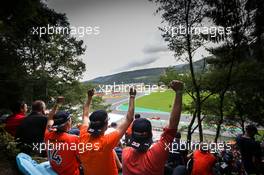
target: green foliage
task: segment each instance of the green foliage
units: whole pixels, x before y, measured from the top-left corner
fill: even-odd
[[[82,74],[85,70],[85,65],[79,57],[84,53],[85,49],[83,45],[83,41],[80,41],[66,33],[56,34],[46,34],[41,36],[33,34],[33,28],[50,25],[51,26],[70,28],[68,21],[65,15],[56,12],[50,9],[41,1],[24,0],[17,2],[12,0],[1,7],[0,26],[0,83],[0,100],[6,103],[1,103],[0,108],[6,108],[15,100],[23,99],[29,103],[37,99],[41,99],[47,102],[49,98],[58,95],[62,95],[61,87],[74,87],[76,84],[76,80],[80,79]]]
[[[2,154],[6,155],[8,159],[14,159],[16,156],[20,151],[17,147],[17,143],[18,144],[13,136],[12,136],[7,132],[6,131],[5,132],[4,125],[0,125],[0,141],[1,139],[0,146],[1,154]]]
[[[173,80],[178,79],[176,80],[180,80],[184,82],[185,91],[189,96],[190,99],[191,97],[193,101],[194,100],[196,99],[195,94],[195,90],[193,84],[191,75],[189,71],[182,72],[178,72],[178,71],[172,68],[167,68],[164,74],[160,76],[160,81],[167,85]],[[203,99],[207,97],[210,93],[212,91],[208,91],[208,87],[210,83],[208,80],[208,71],[207,71],[204,69],[199,69],[196,74],[197,78],[197,81],[199,85],[201,93],[201,98]],[[206,60],[204,60],[203,61],[206,65]]]
[[[264,64],[259,63],[254,61],[250,62],[244,62],[240,64],[236,67],[236,73],[234,77],[232,86],[234,102],[238,113],[243,117],[248,119],[259,124],[260,125],[264,126],[264,117],[263,119],[264,111],[264,95],[263,91],[264,85],[264,73],[263,68]]]
[[[217,2],[211,1],[206,1],[210,8],[209,18],[213,18],[214,24],[232,28],[232,35],[225,39],[225,43],[216,48],[207,49],[213,54],[210,60],[211,74],[208,78],[210,83],[209,87],[210,91],[220,94],[227,92],[229,96],[228,98],[231,103],[225,102],[229,109],[224,109],[225,114],[224,119],[229,123],[238,124],[243,125],[246,120],[255,122],[260,125],[264,125],[263,118],[263,100],[264,96],[263,91],[263,65],[263,39],[259,36],[263,34],[263,20],[260,20],[260,16],[263,12],[264,2],[259,0],[257,4],[251,1],[222,0]],[[229,11],[229,13],[222,13],[225,11]]]
[[[220,112],[220,102],[219,104],[220,99],[218,94],[215,94],[211,96],[203,103],[202,113],[207,116],[206,117],[204,121],[205,122],[208,124],[215,124],[217,125],[221,115]],[[224,116],[233,116],[234,114],[234,103],[232,98],[232,94],[228,93],[227,93],[224,99],[223,105],[224,104],[223,108]],[[228,124],[227,122],[226,120],[226,124]],[[228,123],[231,124],[231,123],[232,122]],[[237,122],[236,120],[235,122]]]
[[[109,107],[112,105],[108,104],[104,104],[104,99],[103,101],[102,97],[97,96],[93,98],[93,102],[91,106],[92,110],[92,111],[97,110],[105,110],[109,112],[111,112],[109,109]]]
[[[257,141],[262,142],[264,138],[264,130],[259,130],[258,133],[260,134],[255,136],[256,140]]]
[[[160,80],[167,85],[172,79],[178,79],[185,82],[185,91],[194,101],[186,108],[199,116],[201,111],[206,117],[204,121],[208,124],[217,124],[217,129],[215,141],[217,141],[222,123],[239,126],[243,128],[246,121],[248,122],[252,121],[260,125],[264,126],[263,112],[264,100],[264,74],[263,70],[264,62],[264,42],[263,38],[264,28],[263,15],[264,1],[246,1],[227,0],[212,1],[206,0],[197,1],[181,0],[177,1],[171,0],[149,0],[158,4],[157,12],[161,12],[163,21],[165,21],[169,31],[162,28],[164,40],[168,42],[168,47],[175,52],[176,59],[188,61],[190,72],[180,73],[171,68],[167,69],[165,74],[160,77]],[[219,35],[214,39],[190,33],[172,35],[170,28],[182,26],[187,30],[193,27],[201,27],[208,23],[215,26],[229,27],[232,31],[232,35],[224,35],[219,42]],[[206,49],[213,55],[205,59],[206,63],[204,67],[201,71],[195,71],[193,65],[193,55],[196,49],[203,45],[205,40],[219,44],[215,47]],[[200,138],[202,138],[202,129],[198,118]],[[202,21],[207,18],[206,22]]]

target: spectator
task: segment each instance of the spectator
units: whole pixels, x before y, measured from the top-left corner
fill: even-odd
[[[5,128],[7,132],[11,134],[11,135],[15,137],[16,135],[16,130],[17,128],[25,118],[25,115],[28,109],[27,108],[27,104],[24,102],[15,102],[11,107],[12,115],[9,116],[6,120],[6,124]]]
[[[182,97],[183,83],[175,80],[171,82],[170,87],[176,92],[176,96],[174,102],[174,103],[169,121],[169,125],[167,129],[166,127],[159,141],[154,143],[151,148],[152,140],[152,127],[150,121],[144,118],[140,118],[134,121],[132,128],[131,147],[127,147],[123,149],[122,157],[123,167],[123,174],[126,175],[160,175],[164,174],[164,168],[166,160],[167,160],[169,151],[171,147],[171,144],[176,133],[180,118],[181,112]]]
[[[208,148],[208,144],[206,143],[202,143],[198,146],[201,148],[195,151],[194,150],[193,157],[193,162],[192,175],[213,175],[213,168],[216,162],[216,159],[214,155],[210,153],[210,151]]]
[[[188,150],[184,149],[183,148],[181,141],[181,133],[179,132],[177,132],[174,140],[172,145],[173,147],[172,151],[169,154],[168,162],[172,163],[173,167],[177,167],[179,165],[185,165],[187,162],[187,158]]]
[[[181,133],[179,132],[177,132],[174,140],[172,144],[172,149],[169,153],[167,166],[166,167],[166,172],[167,170],[170,174],[172,170],[173,172],[173,169],[180,165],[186,165],[187,161],[187,157],[188,151],[185,146],[181,143]]]
[[[255,125],[251,124],[246,127],[246,133],[243,135],[239,135],[236,140],[239,149],[242,157],[242,161],[245,171],[249,174],[259,174],[260,170],[261,154],[261,152],[260,143],[256,142],[254,138],[255,135],[258,134],[258,131]]]
[[[117,123],[116,122],[112,122],[105,132],[105,134],[108,134],[114,131],[116,131],[117,125]]]
[[[20,126],[18,126],[16,136],[21,141],[23,145],[28,145],[29,150],[23,150],[29,154],[33,145],[33,144],[42,143],[44,140],[44,135],[47,122],[47,118],[45,115],[46,106],[44,102],[39,100],[32,102],[32,111],[22,122]]]
[[[108,134],[105,134],[108,124],[108,115],[104,110],[100,110],[93,112],[88,118],[90,105],[94,94],[93,90],[88,90],[88,98],[86,104],[84,105],[83,116],[83,124],[80,128],[80,143],[85,145],[89,144],[93,147],[88,150],[87,148],[84,152],[80,153],[80,158],[84,171],[85,175],[118,175],[118,170],[116,162],[116,156],[113,150],[118,144],[120,139],[125,133],[127,129],[133,120],[134,110],[134,102],[136,91],[131,88],[130,91],[129,107],[127,115],[124,121],[117,127],[116,131],[112,132]],[[90,124],[87,123],[90,118]]]
[[[47,151],[48,159],[54,171],[60,175],[66,175],[64,174],[73,175],[79,175],[80,173],[79,169],[80,165],[78,159],[78,145],[79,141],[78,136],[66,133],[71,129],[71,115],[67,112],[62,112],[64,111],[57,112],[59,105],[64,101],[63,98],[58,98],[57,102],[54,106],[52,110],[49,114],[47,124],[47,128],[45,134],[45,142],[47,147]]]
[[[115,160],[118,171],[121,171],[122,169],[122,164],[119,157],[118,156],[115,150],[113,150],[113,154],[115,155]]]

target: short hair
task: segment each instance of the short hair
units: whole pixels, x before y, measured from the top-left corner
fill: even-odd
[[[37,100],[33,102],[32,105],[32,111],[36,112],[40,112],[44,110],[45,106],[45,103],[44,102],[40,100]]]
[[[137,119],[141,117],[141,115],[139,114],[135,114],[135,119]]]
[[[250,134],[254,134],[254,135],[258,133],[258,131],[257,127],[253,124],[250,124],[246,126],[246,132]]]
[[[22,106],[23,108],[26,103],[23,101],[17,101],[13,103],[10,108],[13,113],[19,113],[19,111],[20,113]]]
[[[116,128],[117,127],[117,123],[116,122],[112,122],[110,126],[113,128]]]

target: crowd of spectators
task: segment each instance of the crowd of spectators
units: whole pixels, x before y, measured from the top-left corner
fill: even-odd
[[[259,133],[254,125],[247,125],[245,135],[240,135],[236,138],[236,142],[231,145],[231,150],[223,150],[212,154],[209,149],[204,148],[204,142],[200,143],[199,149],[192,150],[184,149],[186,150],[179,149],[181,144],[181,134],[178,130],[178,125],[180,120],[182,101],[183,83],[179,81],[175,80],[170,83],[170,87],[175,91],[175,96],[169,120],[168,126],[164,128],[159,140],[153,142],[152,126],[150,120],[143,118],[138,114],[134,115],[136,93],[135,89],[131,88],[129,94],[129,106],[127,114],[121,123],[108,123],[109,119],[108,114],[105,110],[90,111],[94,90],[88,90],[87,96],[87,100],[83,107],[82,123],[73,128],[71,116],[69,112],[59,110],[64,101],[64,97],[58,97],[57,101],[50,112],[46,115],[46,106],[44,102],[40,100],[32,102],[31,111],[26,117],[27,111],[27,104],[20,102],[15,103],[12,108],[12,114],[6,119],[5,130],[18,139],[20,150],[30,155],[37,154],[44,157],[46,156],[55,172],[62,175],[116,175],[121,172],[125,175],[188,175],[186,174],[199,175],[228,174],[254,174],[259,175],[263,174],[262,148],[260,142],[255,141],[254,136]],[[43,152],[34,152],[32,148],[35,144],[45,143],[49,147]],[[70,146],[75,145],[75,149],[63,148],[65,144]],[[168,149],[168,145],[172,145],[171,149]],[[57,146],[50,147],[51,143]],[[83,145],[81,151],[79,145]]]

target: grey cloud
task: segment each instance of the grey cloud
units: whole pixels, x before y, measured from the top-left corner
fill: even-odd
[[[118,69],[119,71],[127,69],[137,68],[138,67],[142,67],[150,64],[153,63],[159,59],[159,57],[153,56],[154,57],[150,57],[144,58],[140,60],[135,60],[122,67],[119,69]]]
[[[164,52],[168,51],[168,49],[166,45],[148,45],[144,47],[143,50],[144,53],[147,54],[153,53]]]

